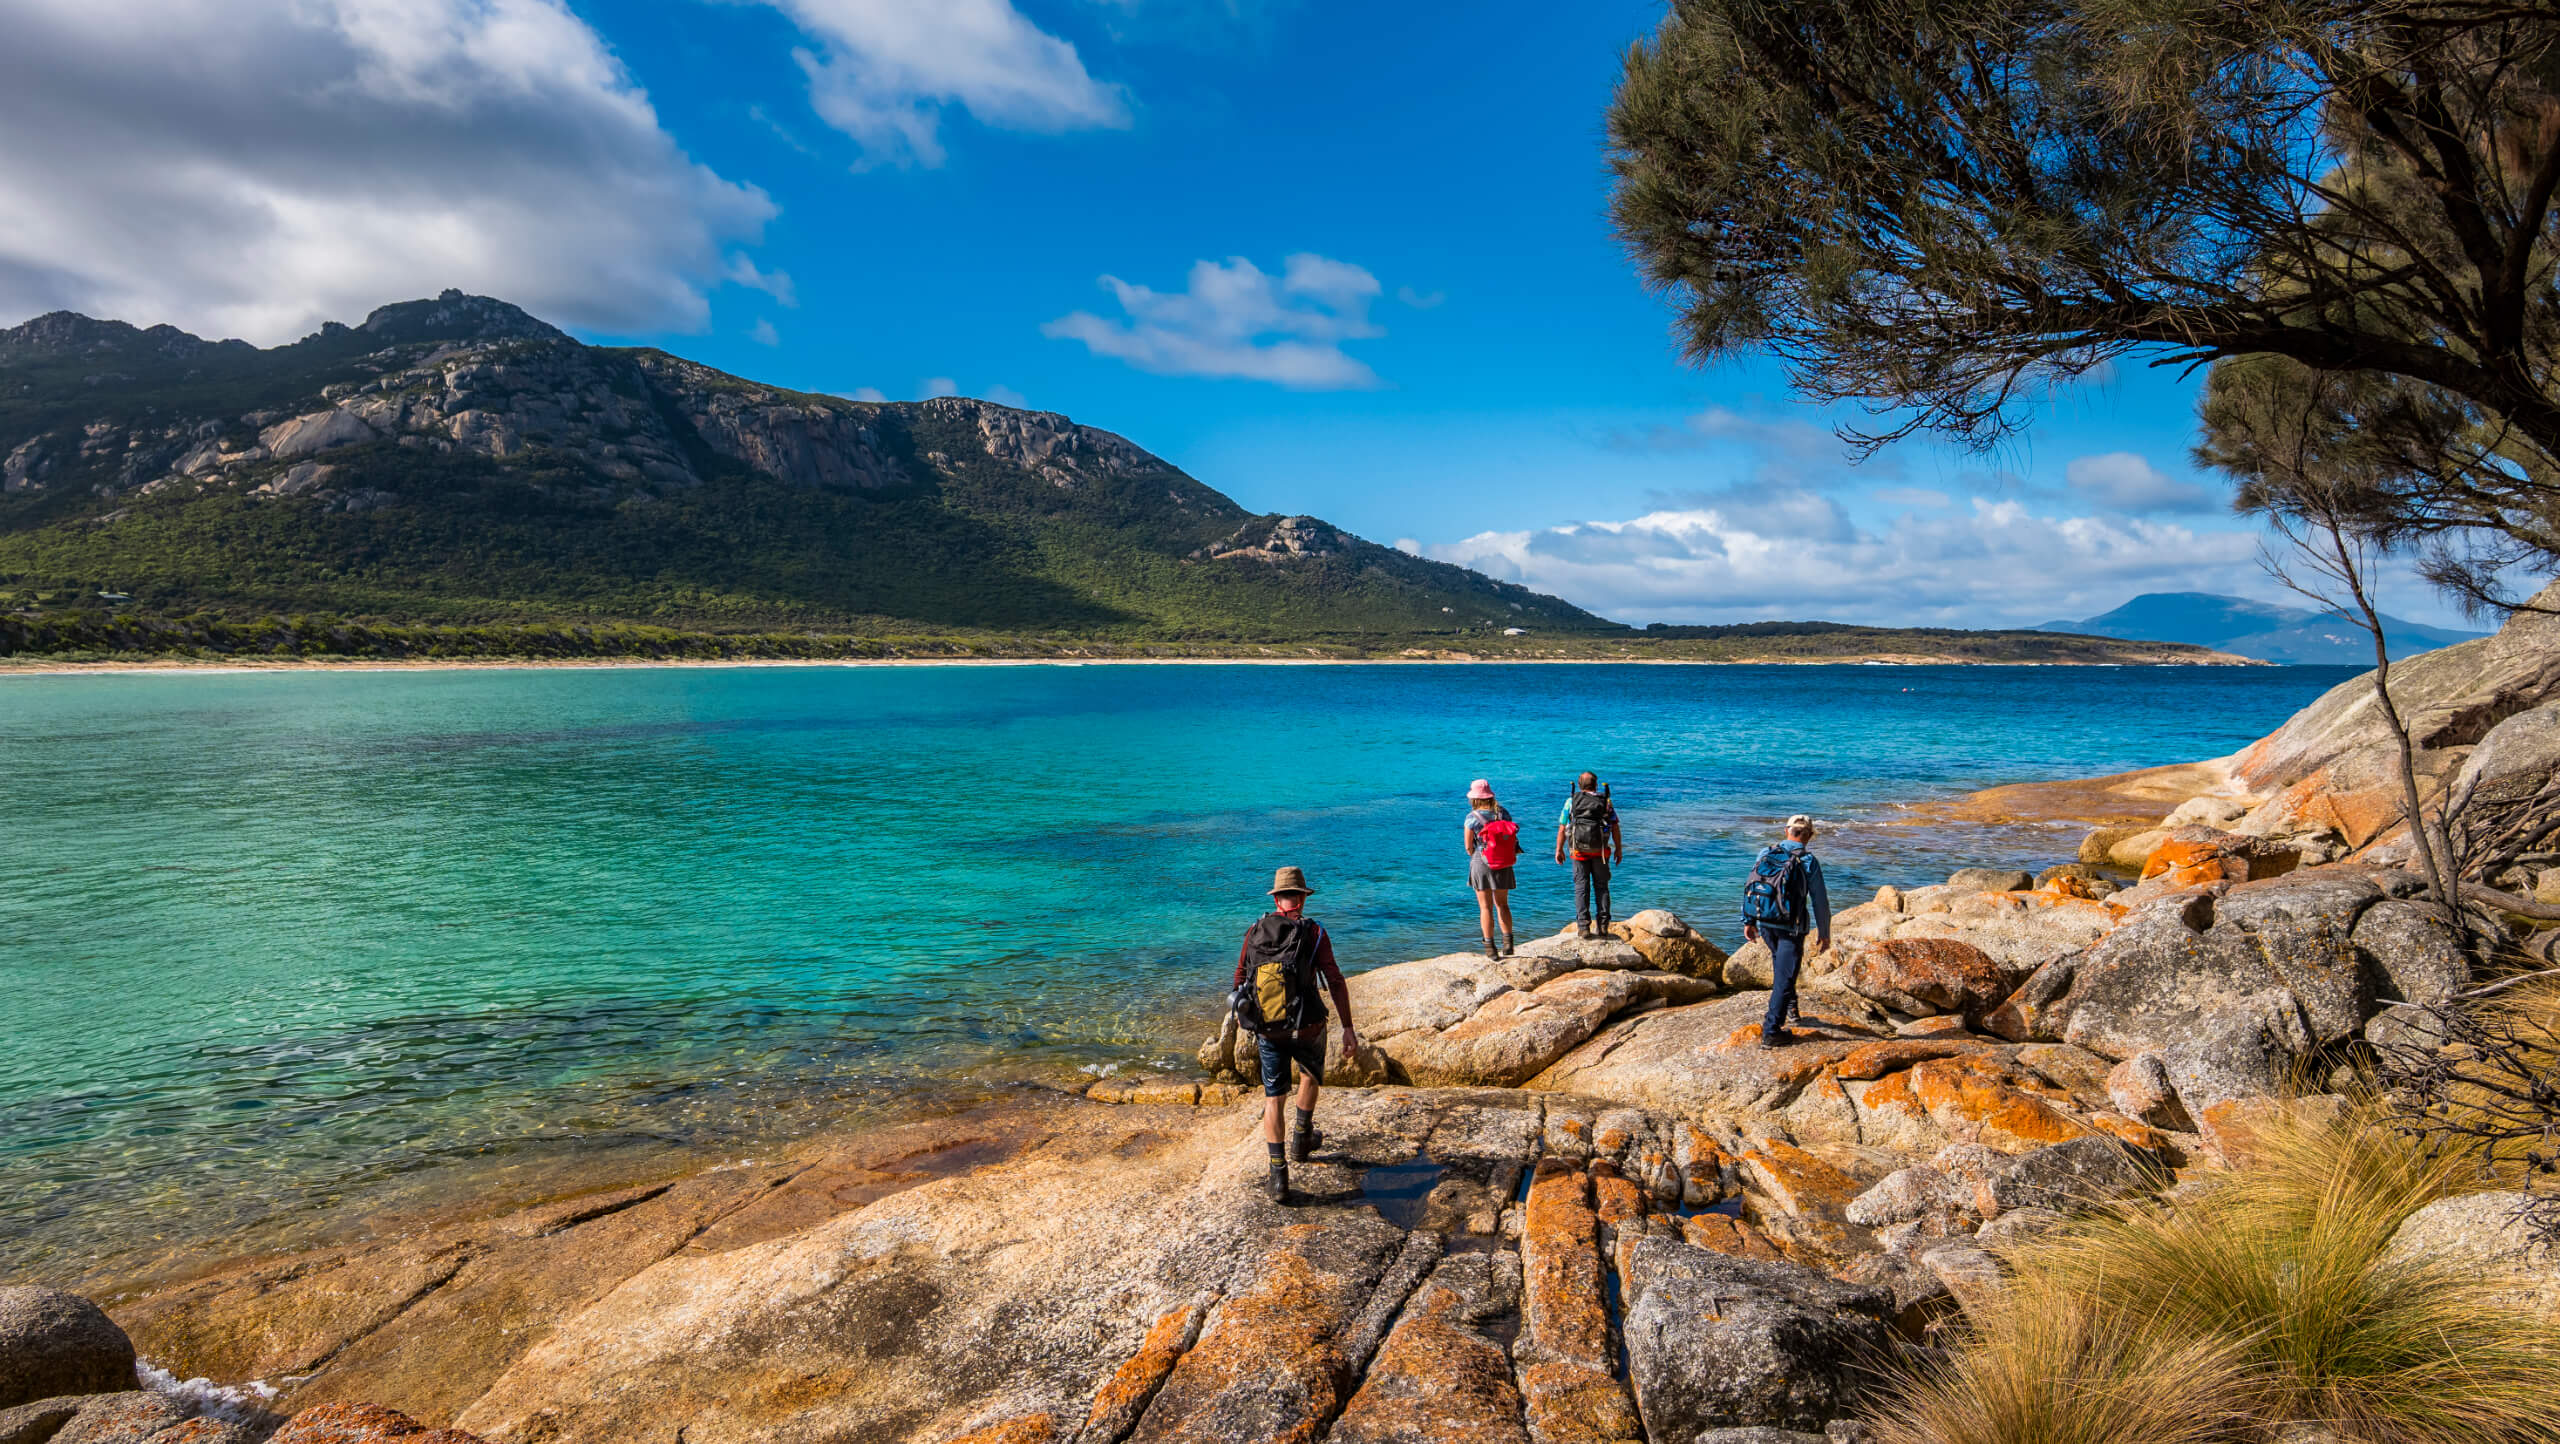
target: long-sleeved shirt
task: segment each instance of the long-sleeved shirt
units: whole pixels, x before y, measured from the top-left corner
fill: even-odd
[[[1801,871],[1805,878],[1810,928],[1776,929],[1798,935],[1811,931],[1826,936],[1831,932],[1831,911],[1821,866],[1818,859],[1800,842],[1790,838],[1776,844],[1778,848],[1801,855]]]
[[[1345,1025],[1350,1027],[1352,1014],[1346,983],[1338,968],[1328,932],[1319,924],[1309,920],[1317,935],[1315,967],[1318,976],[1324,983]],[[1240,943],[1239,955],[1233,986],[1240,987],[1247,981],[1252,965],[1249,927],[1245,940]],[[1323,1026],[1326,1019],[1319,1003],[1304,1032]]]

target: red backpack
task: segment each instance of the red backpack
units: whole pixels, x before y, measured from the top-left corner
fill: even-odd
[[[1518,828],[1517,823],[1507,818],[1496,818],[1485,823],[1481,829],[1481,852],[1488,868],[1504,868],[1514,866],[1519,855]]]

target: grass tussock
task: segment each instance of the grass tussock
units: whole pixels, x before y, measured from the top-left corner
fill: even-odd
[[[1978,1308],[1949,1360],[1890,1389],[1874,1421],[1884,1444],[2149,1444],[2153,1441],[2246,1444],[2274,1439],[2288,1424],[2318,1423],[2362,1444],[2519,1444],[2550,1439],[2560,1399],[2560,1322],[2500,1302],[2496,1288],[2445,1260],[2387,1258],[2399,1224],[2423,1206],[2479,1184],[2478,1159],[2426,1152],[2369,1115],[2268,1132],[2259,1162],[2180,1205],[2106,1213],[2013,1251],[2010,1287]]]

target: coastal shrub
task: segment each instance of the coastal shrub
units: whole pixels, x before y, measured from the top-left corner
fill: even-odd
[[[2418,1208],[2481,1183],[2478,1158],[2422,1146],[2367,1109],[2340,1122],[2268,1130],[2257,1162],[2174,1204],[2108,1211],[2009,1251],[2010,1286],[1977,1307],[1949,1363],[1904,1383],[1878,1427],[1890,1444],[1950,1444],[1970,1438],[2266,1440],[2287,1423],[2318,1422],[2366,1444],[2500,1444],[2548,1438],[2553,1399],[2560,1399],[2560,1324],[2512,1306],[2452,1260],[2384,1261],[2393,1234]],[[2129,1411],[2150,1406],[2144,1366],[2171,1368],[2191,1419],[2176,1432],[2122,1433]],[[2073,1360],[2089,1387],[2035,1390],[2033,1380]]]
[[[2530,1191],[2536,1200],[2527,1222],[2547,1239],[2560,1243],[2560,982],[2544,977],[2520,981],[2484,998],[2423,1010],[2411,1041],[2383,1050],[2382,1067],[2400,1127],[2436,1151],[2473,1159],[2482,1177],[2498,1187]],[[2453,1047],[2430,1046],[2439,1036]]]

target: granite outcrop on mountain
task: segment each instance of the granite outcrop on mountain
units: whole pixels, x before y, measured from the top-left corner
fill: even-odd
[[[1257,516],[1122,437],[1057,415],[962,397],[881,403],[754,383],[657,350],[588,346],[502,301],[450,291],[268,350],[58,312],[0,332],[0,592],[78,596],[109,589],[139,606],[345,612],[397,617],[596,617],[707,625],[891,619],[937,625],[1272,636],[1526,626],[1571,631],[1616,629],[1560,600],[1367,541],[1309,516]]]

